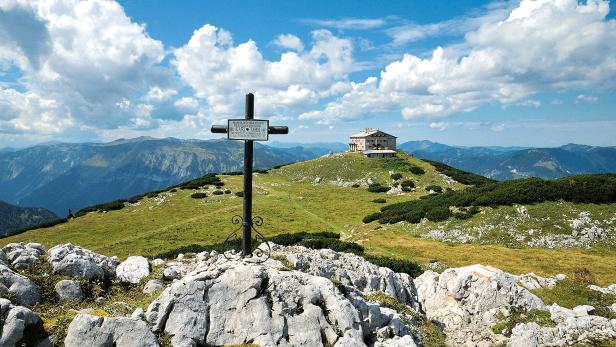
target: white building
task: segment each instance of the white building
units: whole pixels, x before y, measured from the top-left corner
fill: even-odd
[[[351,152],[362,151],[365,156],[372,157],[390,157],[395,156],[396,142],[396,137],[379,130],[367,128],[360,132],[351,136],[349,143],[349,151]]]

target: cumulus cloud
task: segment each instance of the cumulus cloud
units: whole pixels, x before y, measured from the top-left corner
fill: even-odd
[[[442,122],[431,122],[429,125],[430,128],[440,130],[442,131],[447,129],[449,127],[449,123],[440,121]]]
[[[50,0],[46,1],[0,1],[0,61],[4,64],[12,64],[20,70],[22,75],[19,82],[26,92],[20,94],[22,99],[47,101],[38,103],[40,109],[37,114],[28,109],[30,103],[20,104],[13,103],[19,116],[2,125],[2,129],[13,128],[25,128],[17,125],[28,123],[28,129],[31,133],[53,131],[61,131],[63,127],[74,126],[112,128],[131,122],[130,117],[121,106],[128,106],[124,101],[127,96],[146,92],[150,85],[164,84],[168,77],[166,71],[159,66],[165,54],[163,44],[149,37],[143,25],[133,23],[118,3],[111,1]],[[30,123],[29,118],[36,117],[36,121]],[[142,107],[136,111],[144,112]],[[1,97],[6,98],[6,91]]]
[[[539,1],[523,0],[517,8],[513,9],[505,20],[484,22],[477,30],[466,33],[464,42],[453,47],[437,47],[428,58],[405,53],[402,59],[388,64],[380,74],[380,79],[371,76],[365,82],[353,84],[353,88],[337,100],[328,104],[321,110],[307,112],[301,115],[301,119],[315,119],[323,123],[345,119],[362,118],[371,114],[397,109],[405,119],[426,116],[443,116],[471,111],[484,104],[516,105],[525,104],[537,106],[530,98],[538,92],[570,90],[576,88],[613,88],[616,80],[616,20],[606,18],[610,8],[607,1],[595,0],[579,3],[575,0],[543,0]]]
[[[292,34],[281,34],[272,42],[276,45],[282,48],[296,51],[300,52],[304,50],[304,46],[300,38]]]
[[[591,95],[579,94],[576,98],[576,103],[581,102],[587,102],[592,103],[597,102],[599,98],[596,96]]]
[[[269,61],[263,57],[255,42],[251,40],[235,45],[230,33],[208,24],[195,31],[188,43],[174,51],[175,59],[172,63],[176,66],[182,80],[192,87],[199,98],[206,100],[211,113],[221,115],[237,113],[241,112],[243,96],[248,92],[255,92],[257,102],[255,106],[257,113],[273,113],[313,104],[319,101],[321,93],[327,93],[337,82],[346,80],[348,74],[353,69],[352,44],[350,40],[337,37],[327,30],[312,31],[312,48],[302,52],[290,51],[284,52],[277,61]]]

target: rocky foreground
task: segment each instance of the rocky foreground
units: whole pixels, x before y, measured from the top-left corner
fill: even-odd
[[[557,346],[589,343],[616,338],[616,320],[593,315],[594,307],[580,306],[570,309],[555,305],[547,306],[528,289],[554,286],[564,275],[544,279],[532,274],[516,276],[491,267],[479,265],[448,269],[439,274],[429,270],[416,278],[371,264],[359,256],[331,251],[273,245],[273,257],[261,265],[250,260],[229,260],[215,252],[203,252],[190,257],[181,256],[171,261],[156,259],[151,261],[139,256],[130,257],[123,262],[116,258],[103,256],[71,244],[59,245],[48,250],[37,244],[8,244],[0,253],[0,346],[48,346],[63,342],[65,346],[187,346],[252,344],[262,346],[417,346],[425,345],[480,346],[502,345],[517,346]],[[111,283],[151,296],[150,305],[126,314],[98,315],[96,310],[82,307],[105,300],[104,292],[95,298],[87,298],[88,283]],[[73,303],[78,308],[63,337],[49,335],[37,310],[50,302]],[[20,270],[48,265],[52,275],[63,278],[54,285],[52,298],[34,281],[21,274]],[[493,327],[520,311],[545,316],[549,324],[521,321],[507,331],[494,332]],[[599,291],[616,292],[616,285],[605,288],[594,287]]]

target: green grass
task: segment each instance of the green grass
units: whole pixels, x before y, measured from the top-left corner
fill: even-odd
[[[381,225],[376,223],[364,224],[361,220],[378,206],[371,201],[380,195],[368,192],[366,185],[356,188],[341,186],[330,182],[339,178],[348,182],[370,178],[383,184],[391,184],[390,171],[403,172],[403,179],[415,181],[416,191],[397,195],[387,195],[387,203],[394,203],[418,199],[426,194],[425,187],[433,184],[458,190],[466,187],[458,183],[448,184],[439,172],[428,163],[408,156],[400,156],[411,164],[423,168],[426,174],[420,175],[385,168],[382,159],[369,159],[357,154],[348,154],[341,158],[335,156],[283,166],[268,173],[254,175],[253,214],[263,217],[265,223],[258,230],[268,238],[281,234],[303,231],[311,233],[325,231],[340,233],[342,241],[352,241],[364,246],[364,254],[421,262],[427,262],[436,259],[449,266],[460,266],[478,263],[494,266],[516,274],[531,272],[546,276],[559,273],[572,274],[575,268],[590,267],[601,285],[616,283],[616,252],[612,246],[594,250],[572,249],[552,250],[543,248],[531,249],[513,249],[502,245],[516,246],[493,237],[494,244],[451,245],[418,237],[430,228],[446,225],[450,227],[460,226],[471,232],[487,223],[503,223],[498,229],[499,236],[508,234],[505,216],[516,213],[513,206],[505,206],[494,209],[482,206],[482,212],[466,220],[450,218],[445,222],[429,222],[417,224],[402,223]],[[232,194],[212,195],[216,185],[211,183],[207,189],[179,189],[159,193],[154,199],[145,196],[135,203],[126,203],[124,209],[105,212],[92,212],[53,227],[29,231],[0,240],[2,246],[12,242],[39,242],[49,247],[62,243],[70,242],[106,255],[116,255],[122,258],[132,255],[143,255],[149,257],[191,245],[202,247],[220,244],[237,226],[231,223],[231,216],[242,214],[242,198]],[[529,228],[544,229],[548,232],[558,232],[558,228],[550,225],[566,226],[569,219],[581,210],[589,210],[593,218],[607,221],[614,216],[615,206],[549,202],[527,206],[531,219],[513,223],[521,229]],[[237,193],[243,190],[241,175],[221,175],[220,179],[225,188]],[[207,198],[193,199],[190,195],[197,192],[207,193]],[[313,184],[316,177],[322,177],[321,184]]]
[[[533,309],[529,311],[514,308],[508,317],[505,317],[499,312],[499,322],[492,326],[492,331],[497,334],[502,334],[506,336],[511,336],[512,329],[518,324],[535,322],[542,327],[553,327],[557,324],[551,319],[551,315],[549,312],[537,309]]]

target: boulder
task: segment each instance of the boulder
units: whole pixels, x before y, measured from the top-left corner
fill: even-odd
[[[1,249],[5,255],[5,263],[7,263],[16,270],[24,269],[40,262],[40,257],[45,254],[45,248],[41,244],[35,243],[10,243]]]
[[[83,291],[78,283],[72,280],[62,280],[57,282],[55,286],[55,292],[57,296],[60,301],[81,301],[84,297]]]
[[[73,320],[69,326],[64,344],[67,347],[80,347],[84,346],[101,347],[158,347],[159,345],[155,336],[150,330],[147,324],[143,321],[137,318],[121,317],[100,317],[87,314],[78,314]]]
[[[0,298],[0,346],[17,346],[18,342],[27,346],[36,346],[45,341],[47,337],[43,325],[43,323],[38,314],[25,307],[12,305],[9,300]]]
[[[354,254],[337,252],[328,249],[314,250],[299,246],[285,247],[271,244],[274,256],[283,257],[297,270],[317,276],[324,277],[346,285],[350,285],[364,294],[372,292],[382,292],[405,304],[417,309],[416,291],[412,279],[408,274],[396,273],[388,268],[377,266]]]
[[[163,278],[170,281],[171,280],[180,279],[181,277],[181,271],[179,267],[175,265],[169,265],[164,269],[163,274]]]
[[[495,336],[491,331],[491,327],[498,322],[497,314],[502,311],[517,308],[529,310],[534,309],[545,309],[544,303],[525,288],[517,285],[518,277],[489,266],[473,265],[464,267],[447,269],[441,274],[429,270],[414,280],[421,309],[428,319],[436,321],[443,326],[449,343],[453,345],[460,345],[485,341],[500,342],[501,337]]]
[[[152,264],[157,267],[163,266],[165,263],[165,261],[159,258],[157,258],[152,261]]]
[[[159,280],[149,280],[144,286],[143,293],[146,294],[150,295],[163,289],[164,289],[164,284]]]
[[[98,279],[111,278],[115,277],[115,271],[118,264],[117,259],[113,259],[93,252],[84,248],[67,243],[63,245],[58,245],[52,248],[48,252],[48,262],[52,265],[54,273],[69,276],[75,279]]]
[[[610,320],[604,317],[594,316],[590,314],[593,310],[592,306],[579,306],[573,309],[568,309],[554,304],[548,308],[552,319],[557,325],[554,327],[541,327],[536,322],[519,324],[514,327],[509,341],[508,346],[526,346],[530,347],[541,346],[556,346],[586,344],[593,345],[598,344],[599,341],[616,338],[616,319]]]
[[[347,346],[366,346],[364,339],[376,335],[379,329],[389,326],[389,339],[394,335],[407,336],[406,341],[415,339],[412,333],[414,321],[410,316],[404,319],[394,311],[363,300],[360,292],[349,288],[353,292],[345,296],[329,278],[298,271],[284,271],[279,261],[268,261],[262,264],[256,264],[247,260],[228,260],[221,256],[214,256],[207,261],[200,262],[196,269],[166,288],[148,308],[145,316],[155,333],[165,332],[169,335],[174,346],[242,344],[248,342],[263,346],[320,346],[324,345]]]
[[[15,302],[19,305],[31,306],[40,302],[41,300],[41,291],[40,287],[26,277],[13,271],[9,266],[0,263],[0,292],[5,292],[11,294],[15,297]]]
[[[147,259],[141,256],[130,256],[123,262],[118,265],[116,269],[116,273],[117,277],[121,282],[137,284],[145,277],[149,276],[150,272],[149,264]]]

